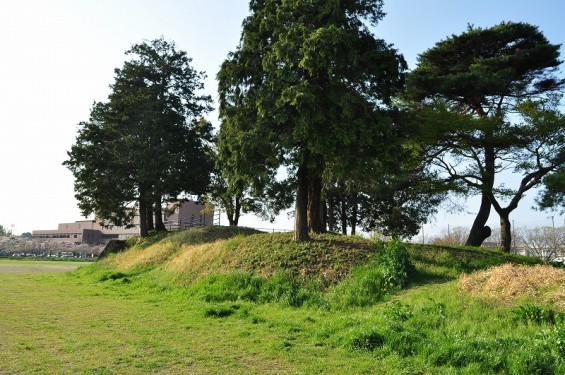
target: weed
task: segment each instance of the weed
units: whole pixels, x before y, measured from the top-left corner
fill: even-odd
[[[104,272],[98,279],[98,281],[102,282],[110,280],[114,281],[118,280],[122,280],[124,282],[130,282],[130,281],[127,274],[121,272],[117,272],[109,271],[108,272]]]
[[[540,347],[544,350],[550,352],[558,358],[565,358],[565,323],[560,323],[547,330],[542,331],[536,336],[535,341],[536,346]]]
[[[194,284],[190,288],[191,292],[199,296],[206,302],[218,302],[244,300],[252,301],[256,301],[260,293],[263,280],[248,273],[240,272],[233,272],[233,273],[218,275],[212,275],[205,278]]]
[[[552,309],[540,307],[540,306],[532,304],[525,304],[518,307],[512,310],[516,321],[520,321],[527,324],[530,323],[539,325],[542,324],[552,324],[560,323],[564,321],[564,314],[556,312]]]
[[[259,296],[259,301],[264,302],[279,302],[286,306],[297,307],[301,306],[308,297],[308,293],[302,288],[297,281],[285,273],[281,272],[277,272],[264,283],[262,287],[261,293]]]
[[[410,305],[404,304],[399,301],[395,300],[387,304],[385,308],[384,315],[388,322],[404,322],[408,320],[413,317],[413,309]]]
[[[378,332],[374,329],[371,329],[367,331],[362,331],[355,334],[350,338],[349,343],[349,347],[354,350],[372,351],[378,348],[382,348],[385,342],[384,336]]]
[[[204,314],[205,317],[220,318],[225,318],[230,316],[234,314],[239,310],[239,306],[237,305],[231,305],[229,306],[220,306],[210,307],[205,309]]]
[[[401,288],[407,285],[410,276],[414,271],[414,267],[410,259],[408,251],[408,245],[397,240],[390,240],[379,253],[378,260],[384,286],[387,289]]]
[[[379,249],[376,260],[369,262],[362,266],[354,267],[347,278],[335,287],[331,289],[328,295],[331,306],[340,307],[367,306],[380,301],[392,291],[407,285],[410,276],[413,272],[414,268],[410,260],[406,245],[396,240],[393,240],[386,244],[383,248]]]

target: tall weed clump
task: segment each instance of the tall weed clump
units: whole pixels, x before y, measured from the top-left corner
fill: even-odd
[[[410,259],[407,245],[397,240],[392,240],[377,249],[376,259],[364,265],[353,268],[349,276],[340,283],[328,291],[327,296],[330,305],[342,307],[367,306],[380,301],[387,295],[393,291],[405,287],[408,283],[410,277],[414,271],[414,267]]]

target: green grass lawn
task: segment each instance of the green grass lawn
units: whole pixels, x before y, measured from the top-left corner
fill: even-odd
[[[334,259],[329,272],[337,284],[327,286],[328,276],[313,285],[324,289],[313,293],[311,285],[296,286],[278,272],[270,276],[250,274],[245,266],[231,272],[178,278],[167,265],[165,258],[178,265],[179,250],[172,250],[166,243],[152,249],[148,244],[132,249],[141,258],[134,262],[131,253],[120,255],[101,264],[83,264],[79,271],[67,273],[0,273],[0,374],[138,374],[151,373],[174,374],[462,374],[565,374],[565,332],[561,312],[555,306],[533,299],[504,304],[474,297],[458,288],[457,272],[480,269],[507,261],[526,262],[530,261],[481,250],[413,248],[409,254],[417,267],[409,285],[365,306],[340,306],[336,294],[349,293],[348,288],[366,284],[351,281],[351,277],[368,278],[367,265],[357,268],[331,249],[324,253],[321,238],[315,244],[298,246],[282,256],[268,249],[264,236],[256,240],[270,255],[260,258],[250,250],[252,239],[237,237],[224,243],[228,255],[222,256],[217,243],[209,249],[222,260],[209,265],[224,271],[235,253],[249,264],[261,263],[263,268],[282,263],[293,272],[312,272],[320,267],[322,253]],[[347,258],[366,259],[358,239],[343,239],[339,246],[345,246]],[[266,290],[278,299],[262,300]],[[342,270],[355,269],[344,278]],[[198,254],[202,248],[185,248]],[[166,254],[158,260],[154,254]],[[148,258],[157,260],[149,266]],[[271,245],[278,249],[283,242]],[[331,237],[332,246],[339,241]],[[180,269],[188,264],[185,258]],[[306,268],[309,257],[313,263]],[[115,268],[121,262],[127,266]]]
[[[183,290],[165,288],[135,280],[127,285],[117,281],[93,282],[74,276],[64,275],[0,274],[0,358],[0,373],[193,373],[214,374],[237,373],[361,373],[365,371],[375,371],[381,366],[369,357],[342,347],[325,337],[332,330],[333,314],[319,310],[284,308],[276,305],[245,303],[215,304],[194,300]],[[223,309],[228,311],[229,316],[215,317],[212,312]]]

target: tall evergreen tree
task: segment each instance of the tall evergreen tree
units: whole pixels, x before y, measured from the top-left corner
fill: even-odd
[[[209,110],[210,97],[197,94],[203,87],[204,74],[195,71],[190,65],[191,59],[182,51],[177,51],[174,44],[161,39],[135,45],[125,54],[131,57],[121,69],[116,69],[115,83],[106,103],[94,103],[90,120],[82,123],[75,144],[68,153],[69,159],[64,163],[75,175],[75,189],[80,208],[85,215],[92,213],[113,225],[123,225],[131,223],[135,212],[139,212],[141,237],[147,235],[154,217],[154,228],[164,230],[161,209],[163,200],[175,199],[182,194],[203,194],[208,184],[209,176],[213,164],[210,146],[212,125],[200,117]]]
[[[260,189],[265,182],[275,177],[279,167],[284,166],[294,182],[296,192],[295,211],[295,241],[303,241],[309,238],[308,231],[319,232],[324,230],[322,210],[323,175],[328,163],[335,166],[334,174],[346,177],[350,173],[346,168],[349,148],[377,147],[385,142],[386,127],[391,123],[380,121],[379,113],[389,104],[391,96],[401,85],[405,63],[395,49],[372,34],[367,25],[374,25],[384,16],[381,0],[363,0],[337,1],[317,0],[305,2],[300,0],[251,0],[250,5],[251,15],[245,19],[240,43],[236,51],[230,54],[218,74],[220,98],[220,115],[223,121],[221,132],[229,132],[233,135],[220,149],[221,157],[234,168],[238,175]]]

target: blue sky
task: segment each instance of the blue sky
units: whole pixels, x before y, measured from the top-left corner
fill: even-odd
[[[19,233],[26,231],[55,228],[57,223],[81,220],[74,198],[73,177],[61,164],[67,157],[66,152],[74,142],[79,121],[87,120],[92,102],[106,100],[113,78],[113,70],[124,63],[124,52],[133,44],[162,36],[176,42],[178,48],[192,56],[195,69],[208,73],[205,92],[217,98],[215,76],[221,63],[239,41],[241,21],[248,13],[248,1],[220,0],[15,0],[0,2],[0,43],[2,50],[0,67],[0,224]],[[562,44],[565,40],[562,17],[565,12],[565,2],[557,0],[538,0],[534,6],[531,1],[519,0],[462,1],[452,0],[385,0],[386,18],[373,30],[377,36],[393,44],[405,57],[411,69],[416,65],[417,55],[447,36],[464,31],[468,24],[487,27],[503,21],[522,21],[538,25],[552,43]],[[516,221],[532,225],[548,225],[548,214],[531,211],[532,193],[513,216]],[[472,215],[459,214],[455,216],[441,213],[433,226],[428,229],[433,231],[448,225],[471,225]],[[259,222],[252,217],[243,217],[243,224],[264,227],[291,228],[292,223],[283,216],[273,224]],[[217,116],[214,111],[208,118],[217,125]],[[468,206],[470,212],[474,210],[472,200]],[[492,215],[494,226],[498,220]]]

